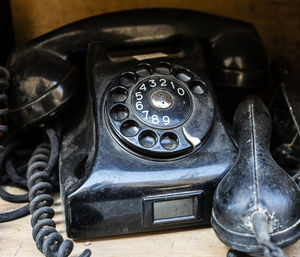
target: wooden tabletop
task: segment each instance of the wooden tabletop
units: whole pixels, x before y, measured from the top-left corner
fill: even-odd
[[[93,257],[164,257],[225,257],[228,250],[228,248],[221,243],[215,235],[212,228],[194,228],[192,229],[183,229],[171,230],[163,232],[145,233],[123,236],[119,236],[81,240],[74,241],[75,245],[71,257],[79,256],[82,251],[87,248],[91,248]],[[30,216],[28,216],[15,221],[0,224],[0,257],[36,257],[43,256],[37,249],[31,235]],[[66,238],[64,219],[60,200],[57,194],[54,206],[56,214],[54,219],[57,224],[57,230]],[[300,257],[300,240],[297,243],[284,250],[288,257]],[[11,210],[23,204],[12,204],[0,199],[0,211],[2,212]],[[20,190],[10,189],[15,193],[20,193]]]

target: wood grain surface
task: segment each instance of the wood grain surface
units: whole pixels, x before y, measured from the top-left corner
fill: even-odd
[[[225,257],[228,250],[218,239],[214,233],[212,228],[199,228],[171,230],[163,232],[134,234],[136,235],[118,236],[74,241],[75,247],[70,257],[79,256],[82,251],[87,248],[92,250],[92,257],[187,257]],[[30,215],[15,221],[6,223],[0,223],[0,257],[42,257],[43,255],[37,249],[31,235]],[[66,238],[63,212],[59,196],[56,194],[54,208],[56,213],[54,219],[57,224],[57,230],[62,233],[63,237]],[[300,257],[300,240],[297,243],[284,250],[285,254],[289,257]],[[12,204],[0,199],[0,212],[9,211],[22,205]],[[21,190],[13,188],[9,191],[17,194],[21,192]]]

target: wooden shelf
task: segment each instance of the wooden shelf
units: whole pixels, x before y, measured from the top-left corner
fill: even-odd
[[[212,228],[208,227],[206,228],[200,228],[173,230],[163,232],[135,234],[136,235],[118,236],[74,241],[75,245],[74,249],[70,257],[78,256],[84,249],[88,248],[92,250],[92,256],[115,257],[225,257],[228,250],[228,248],[221,243],[216,236]],[[18,220],[6,223],[0,223],[0,253],[1,257],[38,257],[44,255],[37,250],[31,234],[30,215]],[[54,207],[56,214],[54,218],[57,224],[57,230],[66,238],[64,219],[60,200],[57,195]],[[284,250],[287,256],[292,257],[296,257],[300,256],[300,240],[297,243]],[[22,205],[12,204],[0,199],[0,212],[9,211]],[[20,190],[13,189],[13,193],[20,193]]]

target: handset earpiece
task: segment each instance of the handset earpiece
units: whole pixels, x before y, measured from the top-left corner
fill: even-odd
[[[11,73],[11,78],[10,87],[8,91],[8,101],[9,111],[12,118],[17,125],[22,127],[37,123],[57,114],[62,108],[76,93],[78,89],[82,84],[83,80],[77,68],[66,60],[52,52],[33,48],[29,48],[24,51],[17,51],[11,56],[8,62],[8,67]]]
[[[230,247],[241,252],[256,253],[260,253],[264,252],[265,256],[275,256],[282,257],[284,255],[280,248],[289,246],[297,240],[300,236],[300,216],[299,212],[300,204],[300,189],[293,179],[283,170],[276,164],[271,155],[269,149],[271,130],[271,120],[270,115],[266,107],[258,97],[249,97],[240,104],[235,114],[234,120],[235,132],[239,148],[239,155],[235,163],[219,184],[215,193],[212,214],[212,225],[216,233],[220,240]]]

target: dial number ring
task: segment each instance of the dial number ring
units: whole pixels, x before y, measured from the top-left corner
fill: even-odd
[[[124,144],[136,153],[162,159],[182,157],[201,147],[207,139],[213,124],[215,108],[213,98],[207,86],[207,81],[185,68],[179,65],[164,63],[156,64],[141,64],[137,66],[135,71],[132,70],[123,72],[112,80],[108,88],[105,104],[106,113],[106,117],[112,133],[116,135],[115,139],[120,143]]]
[[[186,121],[189,117],[192,107],[192,102],[190,94],[186,87],[180,82],[165,76],[155,76],[143,80],[137,84],[132,93],[131,102],[135,115],[144,123],[151,127],[164,129],[177,127]]]

